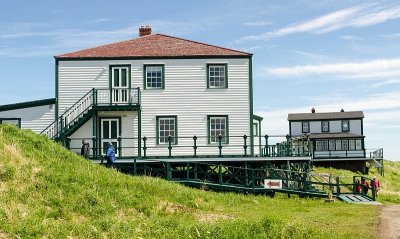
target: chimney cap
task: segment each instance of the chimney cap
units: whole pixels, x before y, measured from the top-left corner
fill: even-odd
[[[315,109],[314,106],[311,110],[311,113],[315,113]]]

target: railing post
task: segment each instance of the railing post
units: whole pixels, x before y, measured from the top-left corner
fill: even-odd
[[[353,176],[353,193],[356,194],[357,193],[356,190],[357,185],[356,184],[356,176]]]
[[[170,134],[168,137],[168,146],[169,156],[167,157],[171,158],[172,150],[172,146],[171,142],[172,138]]]
[[[219,157],[222,157],[222,137],[220,134],[218,137],[219,144],[218,149],[219,147]]]
[[[290,151],[291,153],[290,146],[290,137],[288,133],[286,136],[286,143],[287,141],[286,148],[286,156],[290,156]]]
[[[337,193],[336,191],[338,197],[340,194],[340,180],[339,176],[336,177],[336,181]]]
[[[171,164],[172,163],[168,162],[165,164],[167,165],[166,170],[166,175],[167,173],[166,177],[168,181],[169,180],[171,179]]]
[[[137,160],[138,159],[134,158],[134,176],[138,175],[137,174]]]
[[[196,163],[194,163],[194,167],[195,165],[194,170],[194,179],[197,180],[198,178],[198,172],[197,174],[198,170],[198,164]]]
[[[70,150],[70,148],[71,138],[69,137],[66,138],[66,142],[67,146],[66,144],[68,150]]]
[[[193,136],[194,145],[193,146],[194,153],[194,157],[197,157],[197,136]]]
[[[122,155],[122,149],[121,142],[121,138],[120,135],[117,139],[118,143],[118,158],[121,159]]]
[[[143,158],[147,158],[146,157],[147,146],[146,145],[147,137],[143,137]]]
[[[269,151],[268,142],[268,135],[266,135],[264,136],[265,140],[265,144],[266,152],[265,151],[266,155],[264,156],[268,157],[269,156],[269,152],[267,151]]]
[[[374,202],[376,199],[376,192],[375,183],[375,179],[372,179],[371,183],[372,183],[371,188],[372,194],[372,198]]]
[[[218,171],[219,179],[219,183],[221,186],[223,182],[222,177],[222,164],[223,163],[219,162],[219,167]]]
[[[93,159],[96,159],[97,155],[96,139],[96,137],[94,136],[92,136],[92,146],[93,144],[92,149],[93,155]]]
[[[252,179],[250,180],[252,180],[251,184],[253,192],[254,194],[255,186],[255,174],[253,169],[251,172],[251,175]]]
[[[243,145],[244,149],[244,156],[247,157],[247,147],[248,149],[247,142],[247,137],[249,136],[245,135],[243,136],[244,142],[244,147]]]
[[[190,177],[190,164],[188,161],[186,164],[186,177],[188,181]]]

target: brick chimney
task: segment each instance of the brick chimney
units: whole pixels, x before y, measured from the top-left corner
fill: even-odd
[[[151,35],[152,31],[151,27],[147,25],[145,26],[141,26],[139,29],[139,37],[150,35]]]
[[[315,111],[314,107],[311,109],[311,113],[315,113]]]
[[[340,112],[344,112],[344,111],[343,107]]]

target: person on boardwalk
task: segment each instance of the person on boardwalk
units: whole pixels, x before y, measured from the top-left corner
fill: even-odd
[[[105,156],[107,160],[107,167],[113,168],[113,164],[115,163],[115,150],[111,142],[107,144],[109,145],[108,146],[106,152],[106,156]]]
[[[370,184],[372,188],[374,185],[375,190],[375,194],[376,198],[378,196],[378,192],[380,188],[380,183],[376,176],[373,176],[373,181],[372,179]]]
[[[357,179],[356,182],[356,188],[355,189],[356,193],[361,193],[361,184],[359,179]]]
[[[364,194],[368,194],[369,185],[367,181],[367,180],[364,179],[363,183],[362,184],[362,190]]]
[[[81,152],[81,156],[82,156],[87,159],[89,158],[89,154],[90,146],[88,142],[86,142],[83,138],[82,143]]]

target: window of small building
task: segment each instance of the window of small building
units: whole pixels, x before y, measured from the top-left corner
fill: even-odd
[[[228,77],[227,64],[207,64],[207,87],[210,88],[227,88],[228,86]]]
[[[330,131],[329,126],[329,121],[322,121],[321,124],[321,131],[324,132],[329,132]]]
[[[336,140],[336,150],[338,151],[342,150],[342,145],[341,140]]]
[[[171,144],[177,144],[177,116],[158,116],[156,120],[157,122],[157,144],[169,144],[169,136],[171,136]]]
[[[302,133],[309,133],[310,131],[309,122],[302,122]]]
[[[14,125],[19,128],[21,128],[21,118],[0,118],[0,124],[7,124]]]
[[[336,140],[329,140],[329,150],[331,151],[335,151],[336,150],[335,141]]]
[[[164,89],[165,80],[165,76],[164,65],[144,65],[144,88],[147,89]]]
[[[350,127],[349,120],[343,120],[342,123],[342,132],[348,132],[350,131]]]
[[[349,147],[348,140],[342,140],[342,150],[349,150]]]
[[[356,149],[355,144],[355,140],[351,139],[349,141],[349,150],[355,150]]]
[[[219,135],[221,135],[221,142],[223,143],[227,143],[229,142],[228,129],[228,116],[208,116],[208,127],[209,143],[218,143],[219,141]]]

